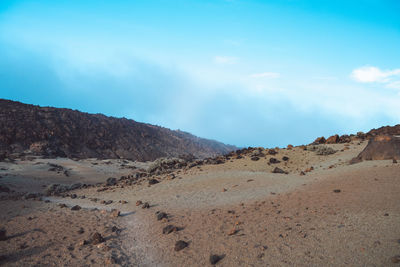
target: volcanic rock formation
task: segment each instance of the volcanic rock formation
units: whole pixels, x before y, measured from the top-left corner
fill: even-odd
[[[15,153],[27,153],[51,157],[88,158],[123,158],[142,161],[153,160],[162,157],[194,156],[200,158],[210,157],[229,152],[237,148],[216,141],[199,138],[186,132],[172,130],[123,118],[108,117],[101,114],[90,114],[68,109],[35,106],[7,100],[0,99],[0,159]]]

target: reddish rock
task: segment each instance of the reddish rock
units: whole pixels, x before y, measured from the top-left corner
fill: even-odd
[[[326,139],[324,137],[320,137],[318,138],[312,143],[317,144],[325,144],[326,143]]]
[[[335,144],[339,142],[339,135],[335,134],[337,135],[334,135],[328,138],[326,141],[327,144]]]

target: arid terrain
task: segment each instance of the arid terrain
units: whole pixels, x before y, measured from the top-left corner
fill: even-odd
[[[323,144],[275,149],[251,148],[212,159],[187,162],[177,159],[162,160],[144,163],[119,159],[104,160],[96,159],[73,159],[60,158],[46,159],[39,156],[0,162],[1,208],[0,222],[3,230],[0,243],[1,264],[7,266],[164,266],[307,266],[393,266],[400,263],[400,164],[394,159],[361,161],[355,164],[348,164],[367,146],[368,140],[354,138],[347,143]]]

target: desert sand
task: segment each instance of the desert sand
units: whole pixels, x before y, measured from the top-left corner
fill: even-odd
[[[252,160],[250,154],[240,158],[231,157],[222,164],[210,164],[178,169],[170,173],[135,179],[135,183],[128,183],[129,179],[119,179],[141,171],[151,164],[121,160],[106,160],[88,159],[84,160],[32,158],[0,163],[0,184],[15,192],[0,192],[0,227],[6,231],[0,244],[0,264],[7,266],[207,266],[223,266],[396,266],[400,261],[400,165],[390,160],[378,160],[349,164],[350,160],[358,155],[368,143],[355,141],[349,144],[324,145],[338,151],[334,154],[319,155],[302,147],[279,149],[277,155],[269,155],[265,149],[258,160]],[[55,183],[72,185],[78,182],[93,185],[66,192],[61,195],[27,195],[20,192],[44,193],[49,184]],[[271,173],[276,166],[289,174]],[[108,177],[117,177],[117,183],[106,184]],[[271,163],[271,158],[278,159],[280,163]],[[159,183],[148,182],[155,178]]]

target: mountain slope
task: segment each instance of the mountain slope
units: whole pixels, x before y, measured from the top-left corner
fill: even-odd
[[[68,109],[36,106],[8,100],[0,99],[0,153],[19,153],[27,150],[36,155],[84,158],[94,157],[101,158],[123,158],[142,161],[151,160],[161,157],[174,157],[191,155],[201,158],[224,154],[237,148],[219,142],[200,138],[181,131],[174,131],[161,127],[122,118],[107,117],[101,114],[90,114]]]

